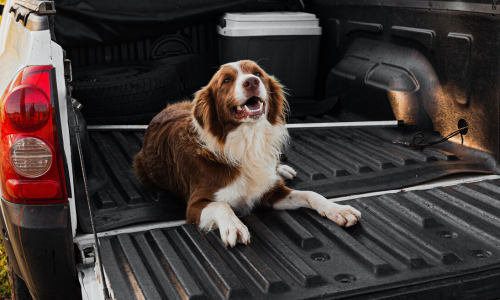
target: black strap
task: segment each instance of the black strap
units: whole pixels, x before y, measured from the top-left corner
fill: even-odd
[[[393,141],[393,144],[397,144],[402,145],[406,147],[413,147],[417,149],[422,149],[428,146],[444,142],[457,135],[460,134],[462,139],[462,145],[463,143],[463,135],[467,133],[468,129],[468,125],[464,127],[459,129],[451,133],[445,137],[437,141],[435,141],[427,143],[427,142],[423,133],[419,132],[416,133],[413,137],[411,142],[403,142]]]
[[[80,128],[78,122],[78,120],[75,116],[76,124],[75,131],[78,148],[79,155],[81,166],[85,189],[87,201],[90,217],[94,239],[96,247],[97,254],[97,258],[99,261],[99,266],[100,278],[102,279],[103,287],[104,299],[108,300],[112,299],[109,296],[109,291],[108,291],[104,274],[103,265],[101,258],[100,246],[99,246],[97,234],[95,230],[94,224],[94,220],[91,208],[88,191],[86,171],[84,161],[80,137]]]

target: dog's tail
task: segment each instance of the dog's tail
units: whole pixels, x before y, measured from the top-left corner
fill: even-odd
[[[144,159],[143,150],[142,150],[135,156],[133,165],[135,172],[138,177],[144,184],[149,186],[153,186],[153,184],[148,176],[147,167],[144,163]]]

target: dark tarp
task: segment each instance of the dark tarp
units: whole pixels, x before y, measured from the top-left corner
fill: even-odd
[[[62,47],[82,47],[106,45],[126,42],[143,39],[154,38],[164,35],[166,31],[178,30],[185,24],[198,22],[221,15],[226,12],[286,11],[300,9],[299,0],[164,0],[56,0],[55,34],[58,42]]]

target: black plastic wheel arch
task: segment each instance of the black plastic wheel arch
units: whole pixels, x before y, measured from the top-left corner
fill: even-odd
[[[448,1],[378,1],[365,1],[356,5],[355,1],[311,1],[307,10],[320,18],[323,30],[317,85],[317,92],[325,91],[326,97],[340,97],[333,113],[338,116],[351,114],[356,119],[374,120],[401,119],[408,125],[414,126],[415,132],[438,131],[444,136],[456,130],[461,119],[469,123],[469,132],[464,138],[464,145],[491,153],[493,159],[498,161],[500,152],[499,143],[499,99],[498,95],[500,70],[497,56],[500,46],[494,33],[483,28],[495,28],[500,23],[497,15],[460,11],[434,9],[441,4],[466,5],[480,1],[463,1],[459,3]],[[430,9],[405,8],[407,3],[432,4]],[[382,66],[377,75],[372,73]]]

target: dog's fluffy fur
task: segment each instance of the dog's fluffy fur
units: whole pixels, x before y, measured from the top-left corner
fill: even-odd
[[[145,134],[143,148],[136,156],[134,166],[136,173],[144,183],[166,189],[185,199],[188,204],[186,218],[188,223],[196,223],[201,229],[208,230],[218,227],[224,244],[233,246],[238,242],[247,244],[251,239],[246,227],[233,213],[248,214],[257,206],[275,209],[295,209],[301,207],[310,207],[342,226],[355,225],[361,215],[352,207],[335,204],[312,192],[293,191],[285,186],[284,179],[292,179],[296,174],[292,168],[278,164],[281,149],[288,142],[288,134],[284,124],[288,105],[281,85],[252,61],[240,61],[222,66],[207,86],[198,92],[192,102],[183,102],[168,106],[152,120]]]

